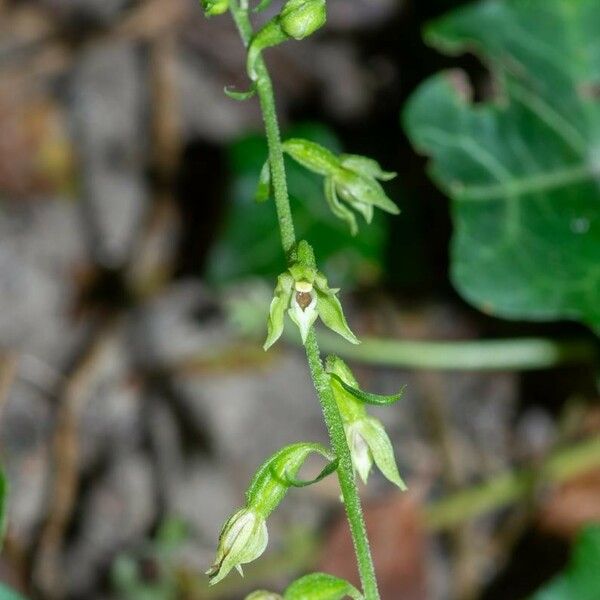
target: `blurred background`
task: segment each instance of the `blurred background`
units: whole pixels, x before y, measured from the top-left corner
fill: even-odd
[[[261,348],[274,277],[284,268],[272,203],[256,206],[250,199],[266,153],[257,101],[236,102],[223,95],[225,85],[245,89],[244,52],[228,15],[207,20],[194,0],[0,0],[0,446],[10,489],[7,536],[0,560],[0,579],[29,598],[155,600],[239,599],[258,587],[280,590],[297,575],[317,568],[356,581],[353,552],[334,478],[291,493],[269,522],[270,546],[261,560],[209,590],[203,572],[210,566],[223,520],[243,502],[243,493],[257,465],[282,445],[300,440],[327,440],[301,349],[292,337],[265,354]],[[351,363],[365,389],[389,394],[406,384],[405,400],[376,414],[385,422],[410,491],[401,495],[376,473],[362,494],[384,600],[515,599],[527,597],[566,566],[573,538],[584,524],[600,520],[600,458],[597,446],[579,462],[567,451],[600,433],[596,370],[589,360],[540,370],[444,371],[356,360]],[[385,188],[403,212],[396,219],[380,215],[355,238],[325,210],[320,181],[289,163],[292,204],[300,236],[310,239],[333,286],[342,286],[347,317],[358,335],[403,340],[454,340],[538,336],[594,342],[587,328],[571,323],[536,324],[492,318],[469,306],[453,289],[449,277],[450,201],[427,179],[425,159],[416,155],[400,127],[400,112],[407,98],[426,77],[448,66],[464,68],[480,101],[493,93],[487,68],[473,56],[447,58],[423,44],[420,31],[426,22],[464,3],[457,0],[330,0],[327,28],[308,40],[268,51],[284,133],[309,137],[333,149],[371,156],[400,175]],[[555,461],[549,482],[540,477],[549,459]],[[344,343],[329,340],[324,349],[343,353]]]

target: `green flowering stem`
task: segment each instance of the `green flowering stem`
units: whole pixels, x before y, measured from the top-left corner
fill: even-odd
[[[311,374],[321,405],[334,452],[338,461],[337,473],[356,554],[363,591],[366,600],[376,600],[380,598],[365,525],[349,449],[347,443],[342,420],[329,383],[329,378],[323,368],[314,328],[310,328],[306,342],[306,351]],[[289,200],[282,144],[279,128],[271,79],[262,57],[258,57],[255,66],[257,76],[256,87],[259,98],[266,130],[271,171],[271,181],[275,202],[283,250],[289,262],[296,243],[296,239]],[[231,13],[247,48],[252,36],[252,27],[248,17],[247,9],[242,8],[236,0],[232,0],[230,6]]]
[[[256,89],[260,102],[267,137],[269,152],[269,160],[271,171],[271,179],[283,249],[287,258],[288,258],[296,242],[295,232],[289,200],[281,137],[277,118],[275,102],[271,79],[262,57],[258,56],[254,65],[257,77]],[[236,0],[231,0],[230,8],[232,15],[245,46],[249,46],[253,31],[247,12]]]
[[[338,460],[338,478],[353,541],[363,588],[363,592],[366,600],[378,600],[379,596],[375,574],[353,468],[350,450],[348,446],[341,416],[335,400],[328,376],[324,369],[321,359],[315,332],[313,326],[307,337],[305,348],[311,374],[321,405],[333,449]]]

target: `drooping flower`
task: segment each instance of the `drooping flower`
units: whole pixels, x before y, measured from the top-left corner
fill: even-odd
[[[214,563],[206,573],[209,577],[209,585],[214,585],[223,579],[234,567],[243,575],[242,565],[252,561],[262,555],[268,543],[268,534],[264,516],[257,511],[250,508],[243,508],[229,518],[222,530]]]
[[[284,151],[300,164],[309,170],[323,176],[325,197],[333,214],[348,224],[353,235],[357,234],[358,228],[355,215],[351,209],[363,215],[366,222],[371,223],[375,207],[395,215],[400,210],[386,194],[378,180],[385,181],[393,179],[397,174],[384,171],[376,160],[357,155],[344,154],[337,156],[322,146],[308,140],[295,138],[286,140],[283,145]]]
[[[209,584],[214,585],[228,575],[234,567],[243,575],[242,565],[252,561],[262,555],[268,543],[268,535],[266,520],[281,502],[291,487],[302,487],[318,481],[337,469],[337,461],[330,451],[319,443],[299,442],[285,447],[274,454],[261,465],[255,474],[246,492],[246,504],[229,518],[222,529],[214,563],[206,573],[209,577]],[[314,452],[329,461],[317,477],[308,481],[295,479],[306,458]]]
[[[334,396],[342,417],[346,437],[351,453],[353,465],[363,482],[366,483],[373,465],[377,466],[383,475],[402,490],[406,490],[406,486],[399,473],[396,463],[392,443],[383,425],[379,419],[368,415],[365,404],[374,404],[381,405],[390,404],[400,399],[402,393],[389,396],[378,395],[362,391],[348,366],[339,357],[329,356],[326,362],[326,369],[330,376],[330,382]]]

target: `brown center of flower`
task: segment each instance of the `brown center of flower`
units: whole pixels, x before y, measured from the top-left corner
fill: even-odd
[[[298,291],[296,294],[296,301],[297,303],[303,311],[309,306],[312,300],[311,293]]]

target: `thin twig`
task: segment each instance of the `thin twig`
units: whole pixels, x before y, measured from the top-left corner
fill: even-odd
[[[2,357],[0,364],[0,418],[8,398],[9,393],[17,374],[18,370],[19,360],[17,354],[9,353]]]
[[[600,466],[600,435],[599,435],[573,445],[566,449],[554,453],[539,467],[505,472],[483,483],[456,493],[431,504],[425,510],[425,521],[428,528],[437,531],[447,530],[462,522],[472,520],[485,513],[503,508],[530,494],[533,485],[541,482],[546,485],[562,483],[580,474]]]
[[[61,554],[65,533],[72,515],[78,490],[79,428],[80,419],[102,356],[106,347],[114,337],[116,330],[116,321],[111,319],[100,325],[87,348],[68,377],[61,395],[53,441],[53,452],[54,474],[48,505],[47,520],[42,531],[35,561],[33,576],[36,584],[44,593],[47,598],[61,598],[64,594],[64,576],[61,563]]]

